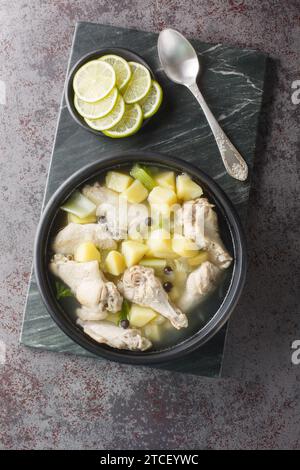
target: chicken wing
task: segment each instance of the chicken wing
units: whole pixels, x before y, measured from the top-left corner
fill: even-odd
[[[82,224],[70,223],[56,235],[52,244],[52,248],[55,253],[65,254],[74,254],[77,247],[84,242],[91,242],[101,249],[115,249],[117,245],[113,239],[112,234],[108,231],[100,224]]]
[[[99,264],[97,261],[83,262],[80,263],[69,259],[61,254],[56,254],[51,261],[50,266],[51,272],[58,277],[69,286],[78,301],[83,307],[77,310],[78,316],[83,319],[96,320],[105,318],[108,312],[117,312],[121,309],[122,303],[122,297],[117,288],[113,282],[108,282],[99,268]]]
[[[196,304],[201,302],[201,300],[215,288],[217,284],[218,278],[221,272],[219,268],[210,262],[206,261],[199,267],[191,273],[189,275],[187,279],[186,284],[185,290],[178,302],[179,307],[184,311],[188,311],[196,305]]]
[[[126,239],[128,234],[135,239],[143,238],[143,237],[149,228],[146,223],[149,213],[149,209],[143,204],[130,203],[116,192],[109,189],[97,183],[93,185],[85,185],[82,191],[82,193],[97,205],[96,214],[100,217],[99,221],[106,231],[112,234],[112,237],[116,240]]]
[[[106,344],[114,348],[121,349],[125,349],[135,351],[144,351],[150,348],[152,344],[148,339],[142,336],[139,330],[130,328],[126,329],[119,327],[108,321],[86,321],[78,320],[77,322],[83,329],[85,333],[96,341],[100,343]]]
[[[214,206],[205,198],[199,198],[194,201],[188,201],[184,203],[180,214],[183,226],[184,236],[196,242],[200,249],[208,250],[210,256],[210,260],[217,266],[222,269],[228,268],[232,261],[232,258],[224,246],[219,234],[217,215],[213,208]]]
[[[150,307],[157,312],[168,319],[176,329],[187,327],[188,323],[187,317],[179,309],[175,307],[169,302],[169,298],[160,281],[154,274],[154,270],[152,268],[148,268],[136,265],[126,270],[123,275],[122,280],[119,282],[118,287],[123,296],[130,301],[143,306]]]

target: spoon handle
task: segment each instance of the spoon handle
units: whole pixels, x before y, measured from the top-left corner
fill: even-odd
[[[229,175],[236,179],[243,181],[247,179],[248,173],[248,168],[246,162],[234,146],[221,128],[217,121],[210,110],[205,100],[196,83],[189,86],[188,87],[199,103],[206,117],[216,141],[225,167]]]

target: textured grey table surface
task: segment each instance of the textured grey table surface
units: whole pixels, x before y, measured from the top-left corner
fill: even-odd
[[[298,294],[299,265],[296,254],[299,244],[297,209],[298,185],[296,159],[299,154],[299,106],[292,102],[292,82],[299,80],[300,61],[299,46],[300,34],[299,1],[261,1],[240,0],[191,2],[172,0],[157,2],[143,0],[122,2],[111,1],[21,0],[14,2],[0,0],[0,151],[1,181],[0,326],[0,448],[121,448],[192,448],[300,448],[300,412],[299,397],[300,367],[291,363],[291,343],[300,338]],[[32,244],[38,219],[51,151],[66,65],[75,23],[78,19],[154,31],[170,25],[206,42],[220,42],[258,49],[272,56],[274,61],[267,78],[268,84],[258,145],[259,162],[255,168],[249,212],[249,228],[248,232],[250,264],[246,289],[230,323],[224,366],[228,379],[208,379],[157,370],[139,369],[108,363],[100,370],[97,360],[30,350],[18,344],[32,255]]]

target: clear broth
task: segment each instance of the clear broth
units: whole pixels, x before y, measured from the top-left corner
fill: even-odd
[[[230,267],[223,271],[217,288],[207,295],[207,297],[191,311],[187,313],[188,321],[188,327],[176,330],[168,320],[159,326],[160,332],[160,339],[156,341],[152,337],[151,340],[153,345],[151,350],[162,351],[180,343],[191,337],[204,327],[214,316],[222,304],[229,288],[232,276],[234,260]],[[221,238],[226,248],[233,258],[233,251],[230,231],[227,223],[224,217],[216,205],[214,209],[217,214],[219,227]],[[68,297],[58,300],[64,311],[73,318],[75,323],[77,318],[75,312],[79,305],[75,298]],[[51,236],[55,236],[60,229],[67,225],[67,215],[63,211],[59,210],[52,225]],[[154,174],[160,171],[174,171],[176,175],[181,173],[167,166],[166,168],[163,164],[154,166],[146,165]],[[106,173],[110,170],[110,168],[105,171],[85,182],[82,187],[86,184],[91,184],[98,182],[102,185],[104,182]],[[215,202],[213,196],[206,192],[201,181],[197,181],[195,177],[191,176],[193,180],[201,185],[204,191],[203,196],[213,203]],[[129,173],[132,166],[126,165],[120,165],[111,169],[125,173]],[[159,275],[159,271],[155,272],[162,282],[171,281],[171,276],[164,274]],[[119,278],[104,272],[107,279],[116,282]],[[56,294],[55,283],[55,278],[51,274],[54,295]],[[49,252],[49,259],[53,253]],[[140,330],[144,333],[144,327]]]

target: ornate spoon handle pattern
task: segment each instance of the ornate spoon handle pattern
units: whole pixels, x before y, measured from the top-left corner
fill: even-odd
[[[236,179],[243,181],[247,179],[248,173],[248,168],[247,164],[236,148],[234,146],[224,132],[210,110],[205,100],[196,83],[188,86],[188,87],[199,103],[206,117],[216,141],[225,167],[229,175]]]

